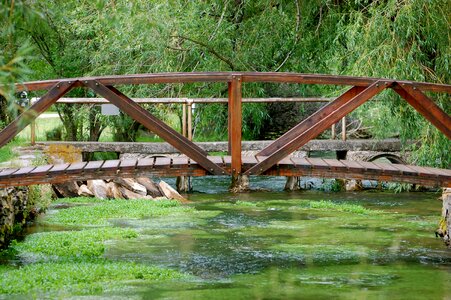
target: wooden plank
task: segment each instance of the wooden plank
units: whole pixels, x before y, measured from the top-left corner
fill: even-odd
[[[426,176],[437,177],[443,175],[443,173],[439,172],[435,172],[435,170],[429,170],[421,166],[411,166],[411,168],[415,169],[416,173],[417,171],[420,177],[428,177]]]
[[[22,176],[27,175],[31,172],[37,167],[35,166],[31,166],[27,167],[21,168],[12,174],[11,175],[12,179],[13,178],[17,176]]]
[[[106,161],[100,160],[102,161],[92,161],[88,162],[88,164],[84,167],[84,171],[90,172],[92,171],[96,171],[100,169],[105,162]]]
[[[398,169],[392,166],[392,163],[382,163],[375,161],[373,161],[374,164],[384,171],[395,171],[395,172],[399,171]]]
[[[232,81],[228,83],[229,98],[228,103],[229,116],[230,120],[228,129],[229,135],[229,144],[231,159],[231,173],[232,177],[237,178],[241,174],[242,160],[241,156],[242,150],[241,146],[242,134],[242,90],[241,77],[236,77],[234,75]]]
[[[334,159],[324,159],[322,160],[328,164],[330,169],[333,170],[337,171],[338,170],[342,170],[346,169],[346,167],[340,160]]]
[[[48,171],[49,176],[56,176],[62,174],[64,174],[65,170],[71,165],[69,163],[66,163],[62,164],[54,165],[53,168]]]
[[[368,171],[380,172],[383,170],[380,167],[372,162],[363,161],[359,161],[359,163],[364,169]]]
[[[189,161],[187,157],[176,157],[172,159],[172,162],[171,167],[174,168],[189,168]]]
[[[428,120],[438,129],[446,135],[451,140],[451,117],[423,93],[417,88],[413,85],[409,83],[406,84],[401,84],[395,91],[409,103],[413,107]]]
[[[47,173],[54,165],[42,165],[44,166],[39,166],[34,169],[34,170],[30,172],[30,176],[45,176]]]
[[[293,166],[293,162],[291,161],[290,157],[286,157],[282,159],[276,164],[279,166],[287,165],[288,166]]]
[[[223,159],[224,163],[227,167],[231,167],[231,156],[223,156]]]
[[[392,164],[392,166],[398,169],[402,172],[402,174],[406,175],[417,176],[419,175],[418,172],[407,166],[402,164]]]
[[[446,169],[441,169],[429,167],[424,166],[423,168],[429,172],[431,174],[435,174],[441,176],[446,175],[450,176],[451,171]]]
[[[160,168],[158,169],[165,168],[170,168],[171,163],[171,159],[166,157],[156,157],[155,159],[154,168]]]
[[[137,103],[144,104],[186,104],[188,101],[192,103],[228,103],[228,98],[158,98],[136,98],[134,97],[130,99]],[[267,98],[266,96],[261,98],[242,98],[242,103],[265,103],[284,102],[317,103],[323,103],[332,101],[335,98],[319,97],[292,97],[288,98],[276,97]],[[63,97],[57,101],[57,103],[74,104],[106,104],[110,102],[103,98],[70,97],[65,98]],[[187,132],[182,130],[182,135],[186,136],[183,132]]]
[[[207,156],[207,158],[216,164],[221,166],[224,167],[224,162],[222,156]]]
[[[71,89],[73,85],[73,82],[70,81],[66,82],[58,82],[54,84],[50,90],[35,103],[31,107],[26,110],[0,132],[0,148],[6,144],[33,121],[42,113],[45,111],[54,103]]]
[[[138,168],[153,168],[154,163],[156,158],[154,157],[152,158],[139,159],[137,165]]]
[[[330,168],[329,164],[325,162],[322,158],[312,158],[308,157],[310,158],[304,158],[309,162],[310,162],[313,168],[317,168],[330,169]]]
[[[110,172],[116,170],[118,170],[119,165],[121,161],[119,160],[106,160],[102,166],[99,170],[100,171],[106,171]]]
[[[313,168],[313,167],[312,163],[305,158],[297,158],[291,157],[291,161],[295,164],[296,168],[300,168],[305,170],[309,170]]]
[[[79,162],[75,163],[72,163],[66,170],[67,173],[71,172],[82,172],[88,163],[89,162]]]
[[[138,160],[136,159],[124,159],[126,160],[121,160],[120,163],[119,167],[120,171],[125,172],[130,172],[134,171],[137,165]]]
[[[382,174],[387,174],[397,176],[402,174],[402,172],[397,168],[393,167],[393,164],[389,163],[386,163],[372,162],[382,170]]]
[[[392,84],[392,82],[384,82],[378,81],[362,91],[355,96],[351,97],[354,92],[348,91],[350,95],[343,96],[347,101],[337,109],[321,119],[317,122],[311,124],[311,120],[316,120],[319,116],[310,117],[303,121],[304,122],[312,125],[309,129],[294,137],[290,140],[284,143],[277,142],[277,149],[266,159],[247,171],[256,174],[258,174],[272,166],[278,161],[291,153],[306,143],[311,139],[317,136],[347,114],[351,112],[371,98],[373,97]]]
[[[258,162],[257,158],[254,156],[243,156],[242,159],[242,165],[246,165],[251,166],[257,164]]]
[[[354,172],[358,172],[362,171],[363,167],[357,162],[355,161],[345,160],[341,160],[341,164],[342,163],[346,166],[349,171]]]
[[[353,85],[354,86],[367,86],[379,80],[378,78],[345,76],[337,75],[311,74],[276,72],[184,72],[178,73],[155,73],[147,74],[119,75],[101,76],[81,78],[63,79],[28,82],[17,84],[15,87],[17,91],[27,90],[30,91],[36,90],[49,89],[57,83],[71,81],[75,82],[75,86],[82,86],[81,82],[89,80],[96,80],[105,85],[136,84],[170,83],[193,82],[226,82],[230,80],[233,75],[237,75],[242,76],[244,82],[280,82],[291,83],[314,84]],[[419,88],[424,91],[443,92],[451,94],[451,85],[420,82],[414,84]],[[413,83],[409,81],[398,81],[398,83]]]
[[[440,170],[449,176],[451,176],[451,170],[449,169],[440,169]]]
[[[134,102],[129,98],[113,87],[107,87],[96,81],[85,81],[85,85],[89,87],[97,93],[107,99],[135,120],[162,138],[180,151],[200,164],[200,165],[213,174],[221,175],[224,170],[217,165],[213,163],[206,158],[206,152],[182,135],[151,114],[146,110]]]

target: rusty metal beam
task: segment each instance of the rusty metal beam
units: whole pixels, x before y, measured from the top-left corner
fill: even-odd
[[[84,85],[90,88],[98,94],[107,99],[124,112],[147,128],[155,133],[177,149],[195,161],[203,167],[209,172],[216,175],[222,175],[227,174],[226,170],[211,161],[206,157],[207,153],[199,147],[179,133],[151,114],[146,110],[134,102],[129,98],[113,87],[108,87],[96,81],[84,81]]]
[[[451,140],[451,117],[438,106],[434,102],[418,89],[415,85],[409,84],[403,84],[397,85],[394,90],[421,114],[442,132]]]
[[[53,87],[34,104],[20,115],[12,122],[0,132],[0,148],[6,144],[10,141],[21,131],[33,121],[42,113],[45,111],[61,97],[71,90],[71,89],[75,83],[72,81],[66,81],[62,82],[58,82],[52,86]]]
[[[321,133],[349,113],[386,88],[391,86],[393,82],[391,81],[377,81],[353,97],[346,96],[347,101],[340,102],[341,106],[337,108],[332,112],[324,115],[321,110],[314,116],[308,118],[303,121],[307,124],[311,124],[311,127],[290,140],[284,140],[284,143],[278,144],[275,151],[270,155],[244,173],[247,175],[257,175],[263,173],[282,159]],[[318,116],[323,116],[318,122],[314,122],[311,120],[318,120]],[[351,93],[351,90],[347,92]]]

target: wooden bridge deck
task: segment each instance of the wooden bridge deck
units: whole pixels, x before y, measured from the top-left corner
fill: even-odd
[[[69,181],[82,181],[92,179],[109,179],[117,177],[152,176],[203,176],[211,174],[201,166],[187,157],[170,158],[160,157],[155,157],[150,159],[128,160],[114,160],[83,162],[70,164],[48,165],[43,166],[6,169],[0,170],[0,187],[53,183]],[[361,162],[331,159],[311,158],[284,158],[277,164],[265,171],[260,175],[297,176],[307,176],[327,178],[362,179],[419,184],[427,186],[444,187],[451,187],[451,170],[396,164],[372,162]],[[220,166],[227,172],[231,173],[231,156],[209,156],[208,159]],[[242,171],[248,171],[266,157],[242,157]]]
[[[442,93],[451,94],[451,85],[379,78],[355,77],[331,75],[269,72],[188,72],[186,73],[170,73],[123,75],[60,79],[16,84],[16,90],[48,90],[44,95],[0,132],[0,147],[4,146],[41,114],[46,111],[62,97],[75,88],[84,88],[107,100],[120,109],[123,114],[127,115],[189,158],[157,158],[149,160],[119,161],[108,161],[44,166],[3,170],[0,174],[0,186],[20,185],[123,176],[148,175],[172,176],[181,175],[200,176],[212,174],[217,175],[231,175],[232,185],[239,183],[241,175],[265,175],[310,176],[358,179],[371,179],[387,181],[414,183],[430,186],[451,187],[451,171],[431,168],[402,165],[344,161],[308,158],[304,159],[287,158],[292,153],[333,126],[347,115],[385,90],[391,90],[405,101],[447,137],[451,140],[451,116],[424,93]],[[165,123],[118,89],[123,85],[184,84],[211,82],[224,85],[227,89],[228,137],[227,149],[232,157],[207,157],[208,153],[197,144]],[[243,85],[250,83],[258,84],[264,82],[309,85],[309,84],[348,86],[343,93],[342,87],[336,91],[338,96],[259,151],[254,158],[242,157],[242,123]],[[283,102],[282,98],[275,102]]]

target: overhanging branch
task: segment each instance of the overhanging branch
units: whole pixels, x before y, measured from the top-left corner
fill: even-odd
[[[231,70],[235,70],[235,67],[233,63],[228,59],[217,52],[214,48],[207,44],[203,42],[193,39],[189,37],[177,35],[178,36],[170,36],[172,37],[190,41],[205,48],[205,49],[219,59],[227,64],[228,64],[231,69]]]

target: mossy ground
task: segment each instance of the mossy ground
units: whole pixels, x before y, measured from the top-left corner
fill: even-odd
[[[186,276],[174,270],[134,262],[109,260],[103,256],[109,246],[120,241],[130,241],[138,238],[140,233],[138,229],[114,227],[110,219],[133,218],[171,217],[185,213],[193,212],[193,208],[180,206],[176,201],[162,201],[154,202],[146,200],[127,201],[123,200],[104,200],[89,198],[75,198],[58,201],[55,205],[65,203],[69,208],[55,210],[38,221],[43,226],[58,226],[65,229],[61,231],[45,231],[32,234],[28,236],[22,242],[14,242],[7,250],[2,252],[3,257],[12,257],[20,265],[1,266],[0,285],[0,294],[17,296],[22,295],[34,298],[49,297],[63,297],[75,295],[84,295],[103,294],[126,289],[131,285],[141,282],[146,282],[160,280],[174,280]]]

